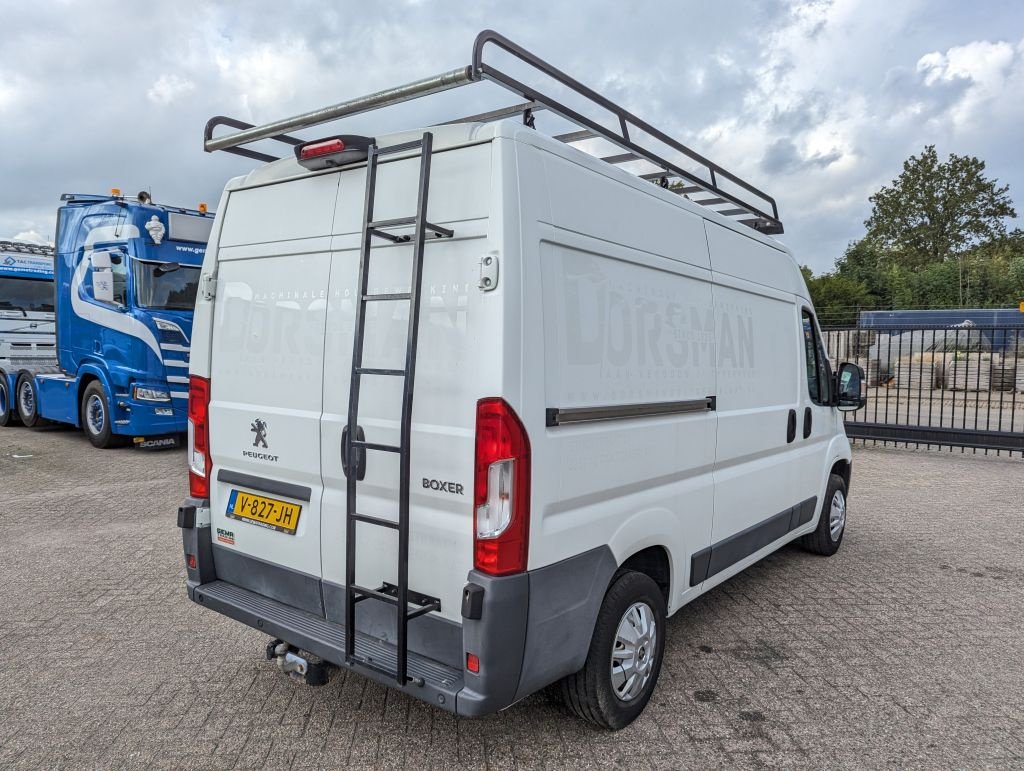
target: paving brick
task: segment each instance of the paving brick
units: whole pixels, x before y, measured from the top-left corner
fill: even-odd
[[[193,768],[459,768],[958,767],[1020,768],[1024,761],[1024,468],[1019,460],[947,453],[857,448],[848,532],[841,553],[827,560],[789,546],[681,610],[669,623],[665,668],[654,698],[642,718],[618,735],[602,732],[569,716],[550,693],[537,694],[498,716],[465,721],[353,675],[339,672],[324,688],[310,689],[284,677],[263,658],[264,636],[188,602],[175,512],[186,486],[182,452],[96,451],[75,431],[5,429],[0,434],[0,584],[5,589],[0,638],[18,645],[0,658],[0,767]]]

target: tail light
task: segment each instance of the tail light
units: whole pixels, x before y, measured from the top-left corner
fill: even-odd
[[[190,494],[193,498],[207,499],[210,493],[209,480],[212,464],[209,448],[209,422],[210,380],[193,375],[189,381],[187,441],[188,451]]]
[[[477,406],[474,494],[475,512],[474,564],[477,570],[493,575],[506,575],[526,571],[528,557],[531,471],[529,441],[525,428],[510,406],[500,398],[481,399]]]

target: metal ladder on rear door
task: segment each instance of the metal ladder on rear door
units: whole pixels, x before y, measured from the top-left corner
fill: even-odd
[[[372,144],[368,151],[364,218],[360,257],[359,284],[347,425],[344,451],[347,471],[345,660],[349,666],[360,666],[395,678],[400,687],[408,683],[423,684],[421,680],[407,676],[407,627],[410,620],[440,608],[439,601],[408,590],[408,584],[411,428],[424,246],[428,233],[437,238],[450,238],[454,231],[428,223],[426,219],[433,135],[427,131],[421,139],[381,149]],[[404,369],[380,369],[363,367],[363,354],[367,303],[384,301],[406,301],[410,304]],[[364,375],[403,377],[404,382],[399,446],[374,443],[365,440],[358,426],[358,414],[361,379]],[[416,150],[421,151],[416,216],[389,220],[373,220],[378,157]],[[360,513],[357,509],[357,482],[365,451],[393,452],[400,455],[399,507],[397,521]],[[355,605],[370,597],[396,606],[397,667],[393,671],[356,654]],[[397,585],[384,584],[374,589],[355,584],[357,522],[398,530]],[[368,294],[368,280],[373,238],[413,245],[410,291],[406,293]],[[413,233],[400,235],[383,228],[414,226]]]

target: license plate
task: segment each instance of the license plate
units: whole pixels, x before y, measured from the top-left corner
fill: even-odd
[[[295,534],[302,506],[232,489],[226,511],[228,517],[252,523],[270,529],[288,534]]]

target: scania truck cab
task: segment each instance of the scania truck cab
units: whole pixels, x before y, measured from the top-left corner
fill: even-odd
[[[55,297],[57,372],[20,371],[16,381],[15,402],[21,422],[32,427],[44,420],[80,426],[95,447],[111,447],[133,439],[140,446],[172,446],[186,429],[187,389],[192,318],[201,265],[214,215],[201,206],[196,210],[162,205],[122,196],[116,189],[109,195],[64,194],[58,214],[55,267]]]
[[[54,294],[53,247],[20,241],[0,241],[0,427],[8,425],[17,419],[13,398],[18,372],[24,368],[55,371],[56,365],[54,335]]]

